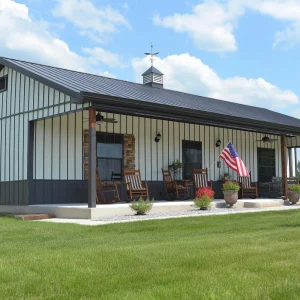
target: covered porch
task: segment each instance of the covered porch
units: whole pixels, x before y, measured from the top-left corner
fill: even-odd
[[[126,188],[123,175],[125,169],[140,169],[142,181],[148,181],[149,197],[158,200],[167,200],[163,182],[162,169],[167,169],[178,159],[183,165],[182,171],[173,179],[183,179],[188,181],[190,199],[194,197],[192,178],[193,169],[208,169],[208,179],[213,181],[212,185],[216,199],[223,199],[222,186],[225,174],[233,180],[238,180],[237,174],[227,167],[219,158],[220,153],[229,141],[233,143],[251,174],[252,182],[258,183],[258,197],[264,199],[283,199],[286,194],[288,176],[295,176],[295,167],[291,162],[297,162],[293,151],[288,151],[287,145],[292,137],[270,128],[259,127],[256,123],[239,126],[228,121],[221,126],[222,120],[218,119],[212,120],[188,118],[165,114],[165,118],[149,113],[123,113],[99,109],[99,104],[88,109],[38,120],[32,123],[32,137],[30,142],[32,151],[32,173],[30,205],[49,204],[65,204],[88,203],[88,207],[96,207],[96,197],[103,203],[112,203],[115,195],[108,193],[103,200],[99,186],[100,179],[103,187],[116,183],[121,202],[127,201]],[[97,116],[101,116],[101,120],[97,122]],[[266,136],[269,140],[265,141]]]

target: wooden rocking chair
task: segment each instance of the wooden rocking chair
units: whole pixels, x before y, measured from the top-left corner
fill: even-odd
[[[188,188],[187,181],[180,180],[174,181],[171,175],[170,170],[166,170],[162,169],[163,179],[164,185],[164,189],[165,193],[169,200],[171,195],[174,196],[175,194],[176,199],[179,199],[180,196],[185,196],[186,193],[187,195],[187,199],[189,196],[189,192]]]
[[[132,201],[134,197],[145,197],[149,198],[148,188],[148,184],[146,180],[145,183],[145,187],[143,187],[140,172],[140,170],[134,170],[124,169],[124,177],[126,185],[127,193],[127,199],[129,198],[130,201]]]
[[[192,175],[193,177],[194,192],[196,195],[196,193],[199,188],[206,187],[210,187],[212,190],[212,185],[213,181],[211,179],[209,182],[208,177],[208,172],[207,168],[205,169],[193,169]]]
[[[258,183],[256,182],[252,182],[251,179],[251,172],[249,172],[249,177],[239,177],[238,180],[239,184],[240,182],[241,190],[241,198],[244,198],[245,194],[246,195],[253,199],[258,198]]]
[[[115,203],[120,201],[120,198],[117,186],[115,183],[108,183],[104,184],[102,183],[98,169],[97,167],[96,169],[96,203],[99,204],[110,204]],[[106,201],[106,193],[108,193],[112,194],[113,197],[112,198],[111,196],[109,201]],[[99,200],[98,194],[99,192],[101,200]]]

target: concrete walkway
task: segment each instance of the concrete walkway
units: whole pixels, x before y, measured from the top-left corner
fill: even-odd
[[[93,226],[120,223],[151,220],[172,219],[176,218],[193,217],[220,215],[236,214],[241,213],[249,213],[271,211],[282,211],[300,209],[300,204],[295,205],[285,206],[272,207],[256,208],[248,208],[244,207],[240,208],[213,208],[207,211],[202,211],[198,209],[192,209],[184,211],[178,212],[174,212],[155,214],[150,214],[143,216],[138,216],[133,214],[129,215],[104,218],[100,220],[82,219],[73,219],[57,218],[34,221],[37,222],[64,223],[69,223],[83,225]]]

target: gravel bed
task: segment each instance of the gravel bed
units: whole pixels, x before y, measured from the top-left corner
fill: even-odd
[[[182,211],[176,212],[151,213],[144,215],[135,215],[134,213],[131,215],[116,216],[110,217],[102,218],[98,220],[93,220],[96,222],[100,222],[103,224],[127,222],[146,220],[158,219],[179,218],[183,217],[202,216],[230,214],[240,213],[255,212],[271,211],[284,210],[299,209],[300,205],[296,205],[294,206],[287,206],[264,208],[214,208],[207,210],[202,210],[194,208]]]

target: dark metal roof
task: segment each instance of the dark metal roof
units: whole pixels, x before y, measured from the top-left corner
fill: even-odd
[[[175,108],[182,111],[193,111],[195,115],[199,112],[204,113],[218,115],[220,119],[225,118],[241,118],[250,123],[267,123],[269,129],[271,124],[278,125],[288,133],[288,127],[300,133],[300,119],[295,118],[263,108],[256,107],[220,100],[185,93],[171,90],[152,87],[136,83],[110,78],[74,71],[33,63],[0,57],[0,64],[9,66],[25,74],[63,91],[78,99],[83,99],[83,96],[88,94],[95,95],[103,99],[116,98],[123,102],[130,100],[137,104],[150,104],[156,107],[165,107]]]
[[[151,66],[148,70],[143,73],[142,76],[147,75],[145,74],[153,73],[161,75],[165,75],[162,73],[157,69],[153,66]]]

